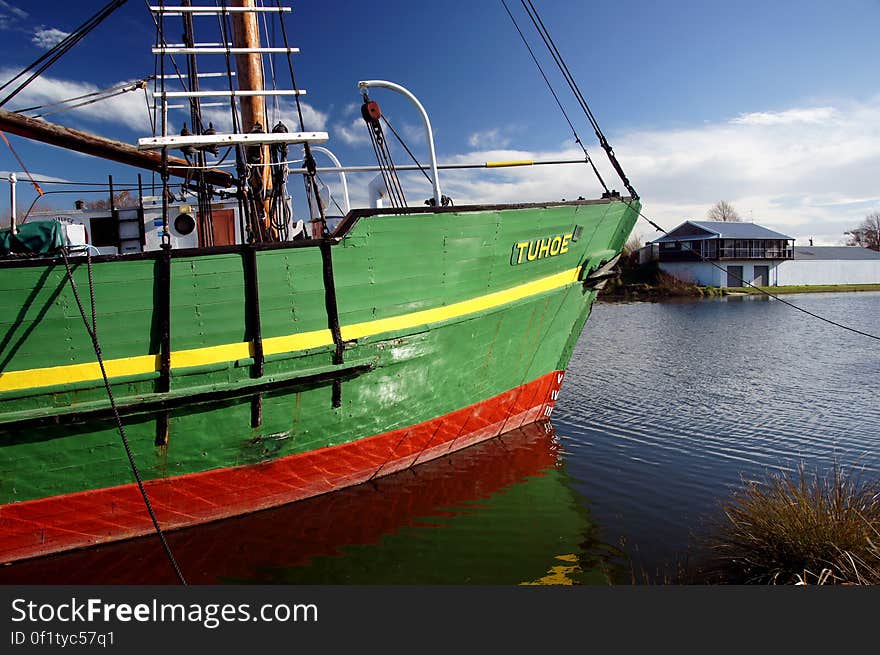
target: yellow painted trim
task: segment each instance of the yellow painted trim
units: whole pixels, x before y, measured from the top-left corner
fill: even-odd
[[[178,351],[171,351],[171,369],[184,368],[238,360],[247,358],[252,356],[252,342],[239,342],[241,343],[229,344]]]
[[[488,168],[503,167],[530,166],[534,164],[534,160],[512,160],[508,161],[486,162],[485,166]]]
[[[567,271],[486,295],[440,307],[341,327],[341,335],[344,340],[352,340],[444,321],[488,310],[548,291],[554,290],[578,281],[580,268],[574,268]],[[68,384],[102,379],[100,369],[96,362],[0,373],[0,392]],[[200,366],[233,361],[253,356],[252,341],[171,352],[171,369]],[[271,355],[333,345],[330,329],[326,329],[263,339],[264,354]],[[148,355],[104,361],[109,378],[151,373],[159,370],[159,355]]]
[[[343,340],[356,339],[383,333],[401,330],[460,317],[465,315],[484,311],[534,295],[565,286],[578,280],[579,269],[573,269],[568,271],[487,295],[441,307],[342,327],[341,332]]]
[[[0,374],[0,392],[23,389],[67,384],[90,380],[102,380],[99,364],[95,362],[9,372]],[[159,366],[158,355],[147,355],[135,357],[106,360],[105,365],[108,377],[118,377],[141,374],[156,371]]]
[[[263,344],[264,354],[269,355],[291,352],[321,347],[333,344],[333,338],[330,330],[326,329],[279,337],[267,338],[263,340]]]

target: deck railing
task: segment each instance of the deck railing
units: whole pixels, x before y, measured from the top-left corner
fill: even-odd
[[[789,247],[785,248],[743,247],[724,247],[719,249],[719,257],[729,259],[789,259],[793,258],[793,248]]]

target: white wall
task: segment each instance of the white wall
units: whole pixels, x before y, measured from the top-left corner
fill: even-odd
[[[777,285],[809,285],[860,284],[880,284],[880,260],[789,260],[780,264]]]
[[[679,279],[701,285],[708,286],[727,287],[727,266],[743,266],[743,279],[748,283],[753,283],[755,278],[754,269],[755,265],[769,267],[769,285],[777,285],[778,268],[777,263],[765,260],[756,261],[752,260],[727,260],[717,263],[718,267],[706,262],[663,262],[659,264],[662,270]]]
[[[726,260],[718,263],[722,270],[706,262],[664,262],[659,264],[662,270],[682,280],[702,285],[723,287],[727,286],[726,266],[743,266],[743,276],[746,282],[754,283],[754,265],[770,265],[770,286],[803,285],[870,284],[880,284],[880,260],[788,260],[778,263],[769,263],[765,261],[738,261]]]

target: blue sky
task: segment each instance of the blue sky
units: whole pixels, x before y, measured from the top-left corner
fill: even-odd
[[[801,238],[833,245],[870,210],[880,209],[877,171],[880,164],[880,91],[877,74],[880,50],[875,34],[880,18],[879,0],[739,2],[534,0],[643,201],[646,212],[668,228],[687,218],[701,219],[714,201],[726,199],[747,218]],[[327,0],[295,3],[288,23],[299,85],[307,89],[309,127],[330,132],[329,147],[347,164],[373,164],[373,156],[358,114],[358,79],[385,78],[409,87],[432,115],[439,160],[465,162],[524,157],[561,158],[578,154],[571,135],[498,0],[384,0],[380,3]],[[153,28],[143,0],[131,0],[8,107],[15,108],[57,100],[153,74]],[[441,184],[458,202],[544,200],[598,195],[599,189],[586,166],[443,174]],[[4,45],[0,77],[5,78],[41,54],[53,38],[71,30],[104,4],[102,0],[77,2],[0,0],[0,36]],[[12,137],[13,144],[32,172],[85,182],[136,180],[136,170]],[[149,133],[143,93],[53,116],[55,121],[133,143]],[[388,92],[376,91],[374,97],[424,162],[426,151],[417,116],[407,104]],[[531,31],[526,30],[590,151],[609,180],[613,177],[591,132]],[[416,176],[406,176],[408,196],[414,204],[429,195],[427,184]],[[364,202],[367,176],[350,179],[354,204]],[[211,19],[201,18],[196,27],[202,41],[217,40]],[[0,143],[0,170],[19,170],[8,149]],[[54,206],[68,207],[76,196],[57,195],[46,198]],[[278,58],[278,85],[289,86],[285,60]],[[507,0],[525,28],[529,27],[518,0]],[[20,202],[29,202],[34,193],[25,185],[19,185]],[[642,224],[636,231],[651,238],[654,231]],[[0,212],[9,207],[4,184]],[[185,116],[172,114],[177,128]],[[172,26],[168,40],[179,40]]]

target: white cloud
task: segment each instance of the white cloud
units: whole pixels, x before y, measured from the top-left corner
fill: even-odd
[[[404,122],[400,127],[400,131],[408,146],[411,148],[413,143],[426,143],[426,135],[424,125],[416,125]]]
[[[344,142],[349,145],[357,145],[369,143],[370,139],[368,131],[362,118],[359,117],[351,123],[347,125],[338,125],[334,126],[334,134]]]
[[[503,136],[499,127],[474,133],[469,136],[468,141],[469,145],[473,148],[483,149],[496,148],[504,148],[508,146],[511,140],[507,137]]]
[[[778,112],[756,112],[743,114],[731,120],[731,124],[754,125],[761,126],[784,125],[796,123],[811,123],[816,124],[827,123],[836,117],[836,110],[830,106],[804,109],[794,109]]]
[[[303,115],[304,129],[307,131],[325,131],[327,127],[328,114],[320,111],[307,103],[301,102]],[[281,120],[287,124],[288,128],[292,131],[299,130],[299,121],[298,116],[295,111],[295,107],[292,103],[287,109],[282,103]]]
[[[876,171],[880,166],[880,96],[864,103],[848,102],[832,107],[801,107],[779,112],[758,111],[727,121],[674,130],[645,130],[609,136],[617,155],[641,197],[645,212],[667,230],[688,218],[702,219],[711,205],[722,198],[731,202],[744,218],[802,239],[813,237],[816,245],[842,243],[843,232],[859,222],[868,211],[880,208],[880,189],[876,182]],[[535,201],[596,196],[602,191],[587,165],[570,165],[469,171],[443,171],[440,178],[445,192],[454,197],[457,203]],[[452,158],[459,163],[506,159],[555,159],[583,157],[575,147],[566,147],[539,152],[482,148]],[[621,185],[598,146],[588,147],[609,187],[621,190]],[[657,236],[654,230],[641,221],[635,231],[650,238]]]
[[[0,0],[0,30],[12,28],[18,21],[27,17],[28,13],[21,9],[2,0]]]
[[[65,123],[74,118],[94,123],[116,126],[123,126],[135,131],[141,136],[147,136],[151,131],[143,91],[133,91],[99,102],[49,116],[48,120]],[[43,75],[37,78],[14,98],[14,107],[25,107],[45,105],[100,90],[95,84],[79,81],[62,79]],[[7,80],[19,72],[8,69],[0,70],[0,79]],[[117,83],[123,85],[128,80]],[[117,85],[108,83],[107,87]],[[99,129],[99,133],[107,132]]]
[[[31,40],[33,44],[47,50],[53,47],[67,37],[70,34],[56,28],[44,28],[41,26],[35,30]]]

